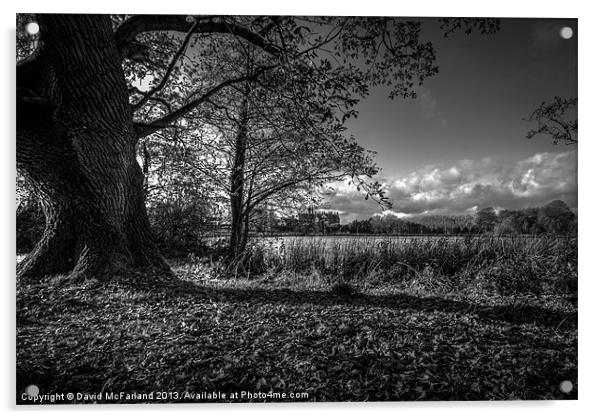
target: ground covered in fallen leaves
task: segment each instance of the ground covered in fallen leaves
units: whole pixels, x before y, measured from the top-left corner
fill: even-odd
[[[41,394],[73,394],[73,401],[56,399],[58,403],[179,402],[446,400],[577,399],[577,310],[575,297],[552,294],[503,296],[446,292],[391,284],[350,289],[333,287],[327,281],[279,276],[217,280],[205,273],[176,266],[177,280],[139,276],[114,279],[106,283],[92,282],[67,286],[51,279],[36,285],[17,285],[17,403],[40,403],[22,398],[34,384]]]

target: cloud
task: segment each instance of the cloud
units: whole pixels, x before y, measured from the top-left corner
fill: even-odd
[[[430,165],[403,178],[378,180],[385,185],[389,197],[393,205],[392,211],[398,215],[429,213],[447,214],[467,213],[486,206],[511,209],[542,205],[554,199],[561,199],[571,206],[577,206],[577,179],[576,156],[574,151],[553,153],[539,153],[523,160],[512,162],[504,162],[489,158],[478,160],[462,160],[444,167]],[[329,199],[330,207],[341,211],[344,223],[356,218],[367,218],[383,210],[371,200],[365,200],[364,196],[344,183],[334,185],[334,192]]]

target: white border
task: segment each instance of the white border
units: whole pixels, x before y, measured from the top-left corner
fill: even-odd
[[[223,0],[216,2],[193,0],[167,2],[104,0],[99,2],[30,0],[9,5],[2,3],[3,42],[2,79],[4,96],[1,100],[4,134],[0,142],[2,149],[2,195],[4,199],[2,268],[5,275],[2,279],[3,312],[1,353],[3,365],[0,392],[1,408],[8,417],[49,415],[53,417],[72,416],[103,417],[109,414],[130,415],[135,411],[158,418],[167,415],[214,415],[240,418],[273,416],[302,417],[309,415],[328,415],[361,417],[372,414],[400,417],[420,417],[505,418],[512,416],[539,415],[546,418],[591,417],[600,409],[597,402],[601,377],[599,365],[601,354],[598,302],[602,296],[600,262],[600,215],[599,182],[602,157],[600,127],[601,92],[599,75],[602,68],[599,51],[601,18],[594,1],[543,1],[507,0],[494,2],[453,0],[432,0],[421,2],[372,0],[367,2],[304,0],[292,3],[274,0],[233,1]],[[15,14],[19,12],[142,13],[267,14],[441,16],[534,17],[564,17],[579,18],[579,113],[581,137],[579,148],[579,221],[580,228],[579,256],[579,401],[561,402],[460,402],[341,404],[313,404],[233,406],[214,405],[158,406],[137,406],[55,407],[39,409],[14,407],[15,340],[14,263],[15,246],[14,195],[15,116],[13,95],[15,83],[14,42]]]

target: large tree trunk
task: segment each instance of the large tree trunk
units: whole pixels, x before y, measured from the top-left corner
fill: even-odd
[[[170,269],[157,252],[144,206],[143,176],[136,159],[136,139],[120,57],[114,41],[109,16],[79,15],[37,15],[40,26],[40,45],[36,54],[17,66],[17,166],[34,186],[41,199],[46,217],[46,227],[43,237],[33,250],[19,265],[17,271],[20,278],[35,278],[55,274],[69,274],[73,277],[104,277],[133,268],[153,268],[163,271]]]

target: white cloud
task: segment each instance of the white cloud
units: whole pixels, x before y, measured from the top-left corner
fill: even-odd
[[[474,211],[485,206],[493,206],[499,208],[519,208],[542,205],[554,199],[561,199],[571,206],[576,206],[577,184],[576,155],[574,151],[552,153],[539,153],[518,162],[503,162],[488,158],[477,160],[463,160],[449,166],[428,166],[405,177],[393,179],[379,179],[385,186],[393,206],[392,212],[399,215],[423,213],[462,213]],[[372,200],[365,200],[363,195],[341,183],[335,186],[335,191],[330,200],[331,207],[342,211],[343,221],[347,222],[355,218],[366,218],[382,210]]]

